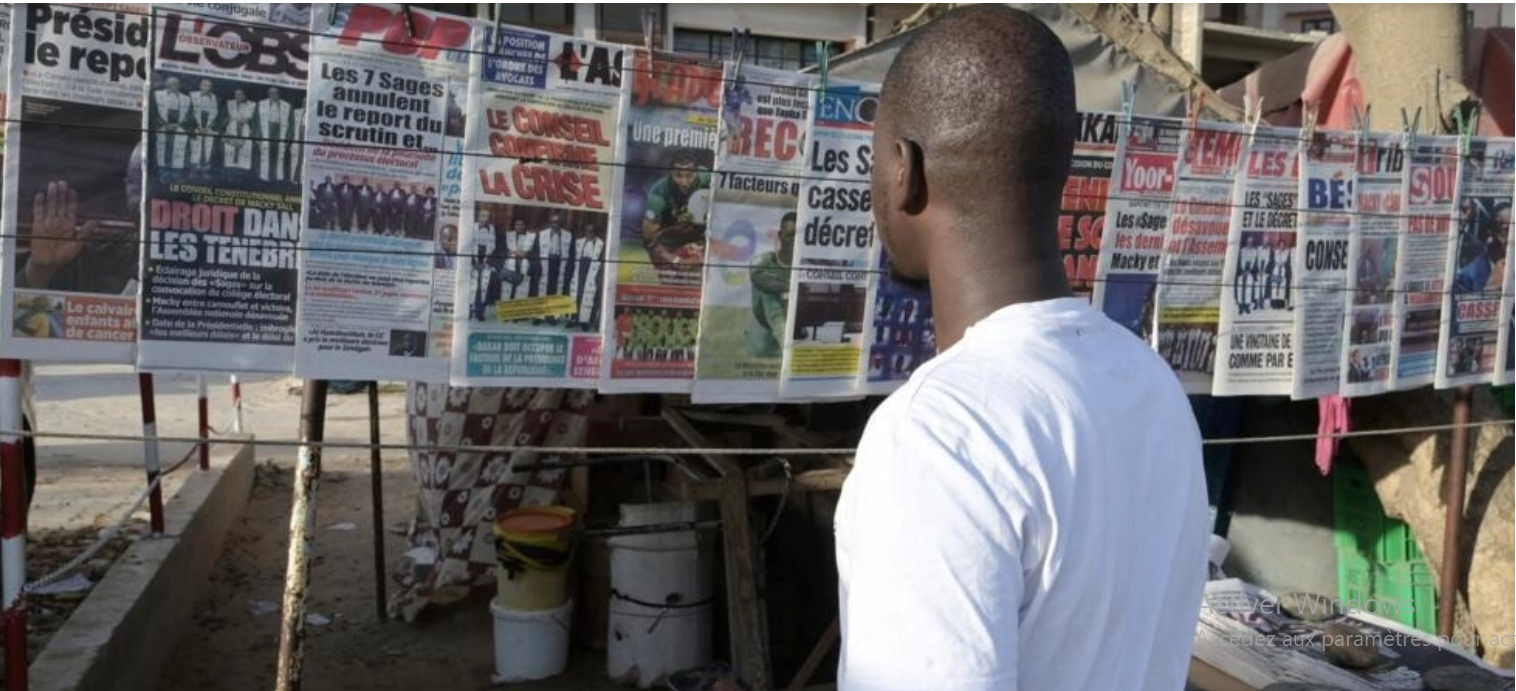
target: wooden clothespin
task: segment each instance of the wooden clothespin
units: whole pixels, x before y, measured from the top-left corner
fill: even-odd
[[[1204,101],[1204,92],[1197,92],[1194,88],[1186,93],[1186,127],[1192,131],[1197,125],[1201,114]]]
[[[334,24],[335,24],[337,12],[340,3],[332,3],[328,5],[327,22],[329,27]]]
[[[829,53],[828,42],[820,40],[816,41],[816,50],[818,63],[819,93],[824,94],[828,88],[829,74]]]
[[[1318,122],[1320,105],[1319,102],[1303,102],[1302,125],[1302,139],[1308,143],[1313,142]]]
[[[643,38],[643,46],[650,56],[654,49],[654,37],[657,30],[657,15],[658,11],[654,8],[643,8],[641,15]]]
[[[1247,122],[1248,133],[1247,138],[1247,143],[1250,148],[1253,144],[1257,131],[1260,125],[1263,112],[1262,108],[1264,100],[1263,96],[1258,96],[1252,103],[1251,109],[1245,109],[1245,118]]]
[[[1353,117],[1355,129],[1359,131],[1361,135],[1366,135],[1370,129],[1370,120],[1372,105],[1367,105],[1361,110],[1355,105],[1353,109]]]
[[[1129,126],[1131,122],[1135,103],[1135,82],[1131,79],[1126,79],[1122,85],[1121,122]]]
[[[1418,106],[1413,117],[1404,109],[1401,110],[1403,125],[1403,130],[1406,137],[1406,146],[1408,150],[1414,151],[1416,147],[1416,141],[1419,131],[1422,115],[1422,108]]]
[[[415,39],[415,34],[414,22],[413,18],[411,5],[407,3],[402,3],[402,11],[404,15],[408,38]]]

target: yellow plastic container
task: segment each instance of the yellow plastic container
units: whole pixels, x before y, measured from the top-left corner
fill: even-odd
[[[510,511],[495,520],[494,529],[497,557],[497,602],[504,608],[519,611],[542,611],[559,609],[568,601],[567,572],[575,550],[574,530],[576,522],[576,513],[566,506],[520,508]]]

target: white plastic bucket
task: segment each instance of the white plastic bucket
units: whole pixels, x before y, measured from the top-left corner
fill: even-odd
[[[611,588],[607,642],[607,673],[615,681],[647,688],[660,683],[670,674],[707,665],[713,660],[712,632],[714,580],[714,553],[698,532],[692,531],[617,536],[610,539]],[[693,503],[622,505],[620,526],[630,526],[696,521],[697,513]],[[672,608],[661,606],[674,600]]]
[[[495,683],[541,680],[560,674],[566,669],[574,600],[570,600],[556,610],[524,611],[505,608],[495,601],[491,600],[491,612],[494,618]]]

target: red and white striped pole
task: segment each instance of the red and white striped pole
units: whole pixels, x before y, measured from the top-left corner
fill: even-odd
[[[155,414],[153,376],[149,373],[139,373],[139,388],[141,393],[144,442],[144,456],[148,483],[155,483],[161,472]],[[150,494],[150,522],[152,535],[162,534],[164,530],[164,513],[161,486],[154,486]]]
[[[5,606],[2,614],[5,655],[5,688],[20,691],[28,689],[27,622],[25,604],[21,596],[26,574],[25,534],[26,512],[25,472],[22,440],[19,434],[9,433],[0,438],[0,511],[0,570],[4,570],[0,581],[0,592]],[[23,428],[21,361],[0,359],[0,428],[16,432]]]
[[[198,433],[200,438],[199,451],[199,462],[201,470],[208,470],[210,457],[209,450],[209,436],[210,432],[208,395],[206,381],[204,375],[197,375],[197,381],[198,397],[197,401],[198,417]]]
[[[243,419],[242,398],[240,382],[236,375],[231,375],[230,380],[234,416],[232,428],[233,432],[239,434],[243,433]]]

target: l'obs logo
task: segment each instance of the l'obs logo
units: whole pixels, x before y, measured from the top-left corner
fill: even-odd
[[[250,25],[217,22],[203,18],[190,18],[171,13],[166,17],[158,55],[162,60],[197,65],[203,63],[222,69],[269,75],[281,75],[301,80],[307,79],[309,54],[309,34]]]

